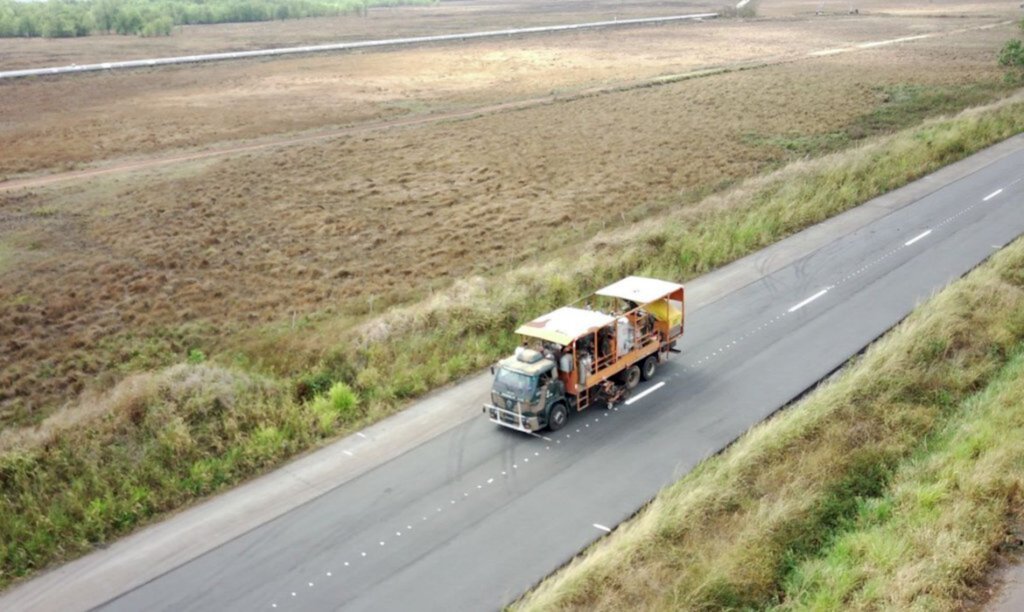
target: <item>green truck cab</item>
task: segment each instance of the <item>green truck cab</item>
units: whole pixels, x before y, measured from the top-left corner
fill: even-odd
[[[567,404],[564,384],[558,379],[555,361],[544,356],[537,351],[529,349],[518,349],[516,354],[499,362],[494,369],[495,376],[491,392],[491,402],[484,407],[490,418],[514,429],[531,432],[550,426],[554,429],[560,428],[567,418]]]

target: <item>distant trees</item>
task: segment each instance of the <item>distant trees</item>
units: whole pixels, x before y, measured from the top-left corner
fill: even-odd
[[[176,25],[266,21],[365,12],[371,6],[433,3],[438,0],[47,0],[43,2],[20,2],[16,0],[0,0],[0,37],[73,37],[101,33],[148,36],[169,36]]]

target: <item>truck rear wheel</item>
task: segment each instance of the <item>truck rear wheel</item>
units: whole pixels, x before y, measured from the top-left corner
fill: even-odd
[[[624,373],[624,380],[626,389],[629,390],[636,388],[640,381],[641,377],[641,369],[636,365],[631,365]]]
[[[549,410],[548,419],[548,428],[552,431],[556,431],[562,428],[567,423],[567,411],[564,403],[559,402],[552,405]]]
[[[648,381],[652,379],[656,372],[658,363],[656,355],[650,355],[642,362],[641,369],[641,376],[644,381]]]

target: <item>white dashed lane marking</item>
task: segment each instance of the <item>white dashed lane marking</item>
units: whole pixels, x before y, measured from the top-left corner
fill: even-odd
[[[982,201],[986,202],[994,198],[999,195],[1003,192],[1003,189],[999,189],[982,199],[984,200]]]
[[[825,288],[811,296],[799,303],[789,308],[787,312],[792,313],[804,307],[814,301],[823,296],[828,292],[830,288]]]
[[[926,237],[932,233],[932,229],[929,229],[916,236],[908,241],[904,243],[904,246],[910,246],[915,243]]]
[[[635,402],[650,394],[664,386],[665,384],[664,382],[660,382],[655,385],[634,397],[627,400],[625,402],[626,405],[631,405]]]

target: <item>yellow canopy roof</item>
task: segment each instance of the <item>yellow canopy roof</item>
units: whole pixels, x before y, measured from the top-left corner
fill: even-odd
[[[633,276],[629,276],[596,292],[598,296],[613,297],[631,301],[637,304],[642,305],[656,301],[683,287],[679,284],[656,279]]]

